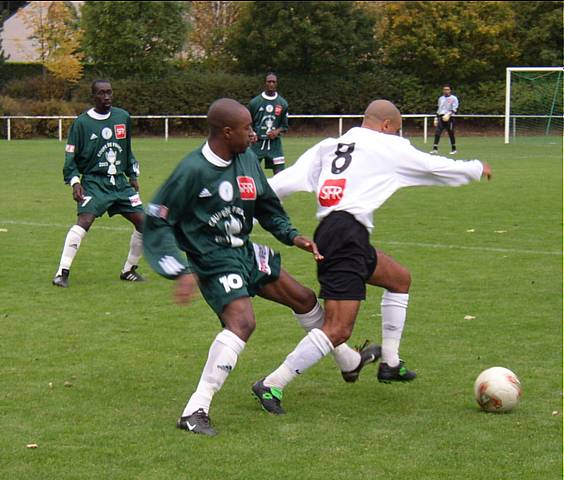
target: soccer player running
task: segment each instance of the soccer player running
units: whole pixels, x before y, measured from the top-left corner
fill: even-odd
[[[321,286],[320,297],[325,299],[325,320],[322,326],[311,330],[275,371],[253,385],[252,389],[266,411],[276,414],[284,413],[280,402],[282,390],[298,375],[302,373],[350,337],[359,309],[360,301],[365,299],[366,284],[385,288],[381,303],[382,325],[382,357],[377,376],[381,382],[410,381],[416,378],[415,372],[408,370],[399,357],[399,347],[406,318],[411,280],[410,272],[396,260],[370,245],[369,235],[373,228],[373,213],[398,189],[411,186],[441,185],[456,186],[479,180],[483,176],[491,178],[491,167],[478,161],[456,161],[443,157],[435,157],[417,150],[406,140],[397,135],[401,127],[401,114],[392,103],[384,100],[376,100],[367,107],[361,127],[353,128],[338,139],[329,138],[321,142],[302,155],[293,166],[270,180],[271,186],[281,198],[298,191],[316,192],[318,204],[317,218],[321,221],[313,237],[324,260],[318,263],[318,279]]]
[[[291,308],[305,331],[322,326],[324,313],[313,291],[301,285],[282,269],[280,255],[267,247],[252,243],[249,238],[253,225],[253,217],[257,218],[261,226],[286,245],[293,245],[312,253],[317,260],[321,258],[314,243],[300,235],[290,222],[277,197],[270,187],[254,153],[249,148],[253,132],[251,116],[244,106],[232,99],[219,99],[210,106],[207,118],[210,132],[207,142],[183,160],[160,189],[148,207],[145,225],[144,247],[147,261],[160,275],[176,280],[176,299],[178,303],[187,303],[193,295],[198,284],[205,300],[218,316],[224,329],[213,340],[197,389],[190,398],[177,424],[180,429],[210,436],[217,434],[210,422],[209,411],[213,396],[222,386],[233,369],[255,327],[255,319],[250,297],[258,295]],[[380,357],[379,347],[373,346],[358,352],[345,345],[334,355],[346,381],[355,381],[361,368]]]
[[[134,225],[128,256],[119,278],[125,281],[143,281],[143,277],[136,271],[143,250],[142,235],[144,216],[138,181],[139,166],[131,148],[131,123],[129,114],[123,109],[112,107],[112,88],[110,82],[103,80],[96,80],[91,85],[94,107],[83,113],[72,123],[65,151],[65,161],[63,171],[64,181],[72,187],[73,198],[77,203],[77,222],[69,231],[66,237],[58,270],[52,282],[56,286],[65,288],[69,286],[69,275],[71,266],[82,241],[96,218],[107,212],[110,217],[116,214],[121,214]]]
[[[451,148],[450,154],[455,154],[457,153],[454,129],[454,116],[457,112],[459,106],[459,102],[456,96],[452,94],[452,88],[450,84],[445,84],[443,87],[443,95],[438,100],[438,108],[436,116],[434,120],[434,126],[436,127],[433,148],[430,153],[434,154],[438,154],[438,147],[442,132],[446,129],[450,138]]]
[[[288,131],[288,103],[277,91],[277,76],[273,73],[267,73],[265,80],[265,91],[251,100],[248,107],[252,117],[254,133],[252,149],[260,160],[265,159],[265,167],[272,170],[274,175],[285,169],[285,159],[282,146],[281,134]]]

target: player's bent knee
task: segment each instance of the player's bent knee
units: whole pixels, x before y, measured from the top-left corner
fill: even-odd
[[[327,336],[335,347],[345,342],[349,339],[352,334],[352,325],[329,325],[325,324],[322,329]]]
[[[303,314],[311,312],[317,303],[317,297],[315,293],[310,289],[305,287],[301,287],[296,295],[296,302],[297,304],[295,308],[293,308],[294,312],[298,314]]]

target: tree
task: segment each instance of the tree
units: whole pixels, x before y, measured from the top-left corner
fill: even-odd
[[[67,2],[36,1],[31,3],[29,7],[22,13],[24,22],[32,31],[31,39],[35,40],[37,52],[41,63],[44,67],[44,78],[47,70],[56,78],[72,84],[78,82],[82,76],[83,68],[81,61],[84,55],[79,51],[80,45],[80,32],[78,28],[78,19],[74,8]]]
[[[516,15],[517,35],[519,39],[519,56],[517,65],[524,66],[560,66],[564,65],[563,52],[563,31],[562,27],[563,7],[564,3],[560,1],[515,1],[510,3]]]
[[[202,61],[209,67],[221,67],[230,61],[226,47],[229,30],[238,18],[242,6],[246,2],[228,1],[192,1],[190,13],[192,28],[188,36],[190,51],[190,56],[193,60]]]
[[[341,1],[302,2],[257,1],[249,3],[243,10],[239,20],[230,36],[229,47],[241,70],[250,73],[265,72],[268,68],[287,73],[344,75],[358,70],[369,63],[373,49],[373,21],[351,2]]]
[[[515,15],[509,2],[492,1],[482,2],[467,2],[463,1],[439,2],[414,1],[412,2],[378,2],[378,10],[373,13],[378,17],[376,29],[377,51],[376,56],[383,65],[412,73],[429,82],[451,81],[456,82],[469,81],[473,82],[503,78],[505,67],[517,60],[519,53],[515,43]]]
[[[171,1],[117,1],[105,2],[85,2],[82,11],[81,25],[84,31],[83,47],[90,60],[99,66],[106,73],[120,77],[138,73],[156,76],[166,68],[168,62],[182,49],[186,36],[187,27],[185,19],[185,2]]]

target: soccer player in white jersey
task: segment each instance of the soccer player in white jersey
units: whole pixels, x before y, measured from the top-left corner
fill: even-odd
[[[329,138],[319,143],[302,155],[292,167],[270,179],[271,186],[280,198],[298,191],[316,192],[318,205],[317,216],[320,223],[315,233],[315,241],[324,259],[318,263],[318,279],[321,287],[319,296],[325,300],[325,320],[308,333],[275,371],[252,386],[253,392],[265,410],[277,414],[285,413],[280,404],[284,387],[297,376],[316,363],[350,337],[361,302],[365,298],[366,284],[385,288],[381,303],[382,325],[382,344],[378,378],[381,382],[410,381],[416,377],[415,372],[408,370],[399,357],[399,347],[406,317],[411,279],[410,272],[395,260],[369,244],[369,236],[373,226],[373,213],[395,192],[402,187],[439,185],[456,186],[491,177],[491,168],[477,160],[457,161],[443,157],[436,157],[417,150],[406,140],[397,135],[401,127],[401,116],[394,104],[384,100],[376,100],[367,107],[361,127],[353,128],[339,139]]]
[[[433,148],[430,153],[434,154],[438,154],[438,147],[442,132],[446,129],[450,138],[451,148],[450,154],[457,154],[455,135],[454,132],[454,115],[458,112],[459,103],[458,98],[452,94],[452,88],[450,84],[445,84],[442,89],[443,95],[438,100],[438,107],[436,116],[434,120],[434,126],[436,127]]]

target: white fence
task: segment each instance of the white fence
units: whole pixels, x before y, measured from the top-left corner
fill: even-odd
[[[76,116],[20,116],[0,116],[6,123],[6,140],[11,141],[11,121],[20,119],[39,120],[58,120],[58,137],[59,141],[63,141],[63,120],[68,119],[75,119]],[[169,137],[169,119],[206,119],[207,115],[132,115],[131,119],[159,119],[164,120],[164,137],[167,141]],[[343,119],[359,119],[364,116],[359,114],[346,115],[342,114],[326,115],[301,115],[289,115],[289,119],[334,119],[338,121],[338,129],[339,137],[343,132]],[[424,143],[428,142],[428,126],[429,120],[434,118],[435,114],[404,114],[401,118],[408,119],[423,119],[423,133]],[[512,125],[512,136],[515,136],[517,119],[534,118],[547,118],[550,116],[544,115],[511,115]],[[507,117],[504,115],[482,115],[478,114],[466,115],[456,115],[456,118],[481,118],[502,119]]]

